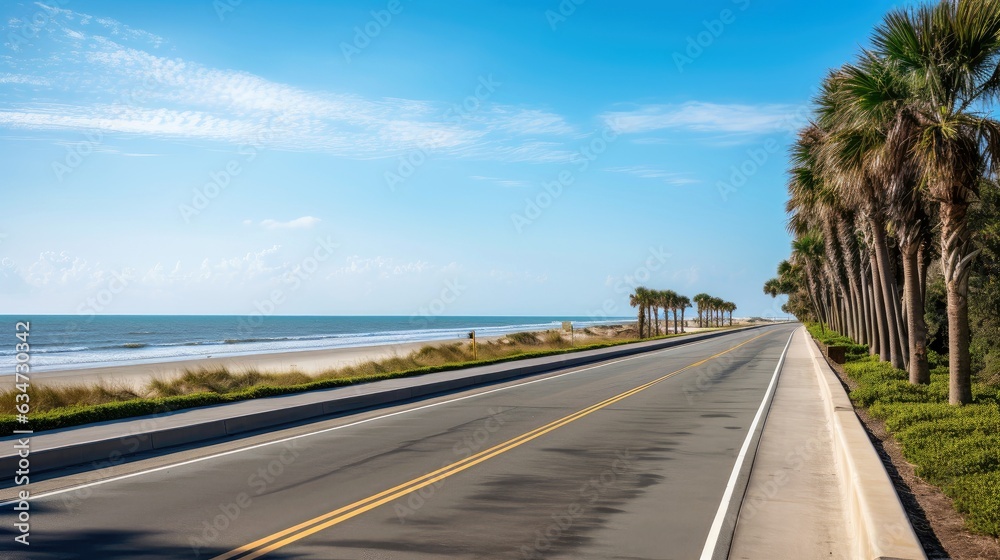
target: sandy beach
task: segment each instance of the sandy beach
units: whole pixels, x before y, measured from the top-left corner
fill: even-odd
[[[326,370],[398,356],[405,356],[425,346],[469,341],[461,339],[449,340],[414,341],[406,343],[268,353],[247,355],[211,357],[142,364],[132,364],[76,369],[67,369],[37,372],[32,377],[32,383],[38,385],[59,386],[104,383],[119,386],[125,385],[134,389],[142,389],[154,378],[166,380],[180,376],[186,370],[222,368],[237,372],[253,369],[265,373],[280,373],[294,370],[310,375],[318,374]],[[578,331],[575,338],[578,344],[589,338],[610,340],[601,336],[592,337]],[[499,339],[504,336],[479,338],[481,343]],[[707,329],[687,326],[687,332],[692,333]],[[631,328],[618,326],[610,329]]]
[[[125,384],[138,388],[145,386],[151,378],[169,379],[180,375],[186,370],[222,367],[235,371],[254,369],[264,372],[282,372],[295,369],[307,374],[315,374],[325,370],[398,355],[402,356],[429,344],[440,344],[448,341],[435,341],[343,348],[339,348],[234,356],[210,357],[157,363],[113,366],[79,369],[58,370],[38,372],[32,376],[32,383],[38,385],[49,385],[88,384],[102,382]]]

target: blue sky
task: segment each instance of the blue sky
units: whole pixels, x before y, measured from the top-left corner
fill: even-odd
[[[635,282],[691,295],[704,291],[736,302],[739,315],[775,315],[779,306],[760,290],[789,249],[783,207],[787,146],[826,70],[850,60],[892,3],[851,0],[831,6],[791,1],[723,0],[704,2],[510,1],[472,4],[440,1],[270,2],[251,0],[118,2],[54,0],[47,3],[3,2],[0,25],[0,151],[4,210],[0,223],[0,309],[10,313],[184,313],[367,314],[632,315],[626,296]]]

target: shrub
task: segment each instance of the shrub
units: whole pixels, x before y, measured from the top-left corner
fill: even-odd
[[[1000,387],[979,382],[973,385],[974,404],[958,407],[948,405],[948,378],[947,357],[930,351],[931,381],[929,385],[910,385],[907,373],[866,354],[868,349],[832,331],[820,332],[819,325],[808,325],[809,332],[821,343],[848,346],[846,373],[858,386],[849,394],[856,406],[865,408],[875,417],[883,420],[887,428],[899,443],[907,460],[915,465],[917,474],[930,483],[938,486],[954,500],[956,509],[964,514],[967,526],[971,530],[993,536],[1000,536]]]

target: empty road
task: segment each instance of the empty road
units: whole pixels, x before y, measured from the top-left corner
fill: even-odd
[[[717,543],[715,557],[724,557],[732,531],[729,503],[738,506],[755,445],[750,433],[794,325],[782,325],[729,334],[702,342],[277,431],[166,456],[130,466],[129,475],[73,488],[79,477],[56,475],[39,484],[32,506],[31,548],[14,547],[11,506],[4,506],[5,536],[0,558],[58,558],[297,558],[374,560],[396,558],[698,558]],[[734,469],[744,448],[743,469]]]

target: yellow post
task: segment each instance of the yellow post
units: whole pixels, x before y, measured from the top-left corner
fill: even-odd
[[[474,330],[469,333],[469,337],[472,341],[473,359],[478,361],[478,357],[476,341],[476,335]]]

